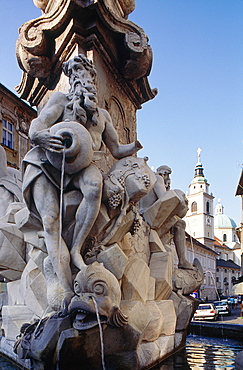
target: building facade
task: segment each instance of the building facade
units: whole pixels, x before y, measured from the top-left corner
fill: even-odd
[[[198,161],[195,168],[195,174],[193,179],[189,187],[189,193],[187,196],[189,204],[188,205],[189,209],[186,216],[186,229],[189,234],[200,242],[208,247],[213,249],[214,243],[214,228],[213,205],[213,201],[214,197],[212,193],[209,192],[209,187],[210,185],[204,175],[204,170],[201,162],[200,149],[198,149]]]
[[[195,168],[195,175],[189,187],[191,192],[187,195],[189,203],[189,209],[186,218],[186,229],[189,235],[196,239],[201,245],[197,248],[193,250],[196,256],[200,261],[203,267],[205,274],[205,281],[201,288],[201,297],[208,297],[211,301],[210,288],[210,283],[214,283],[213,284],[218,293],[216,299],[223,295],[227,296],[232,294],[233,281],[238,279],[241,273],[241,246],[237,234],[237,226],[235,222],[224,213],[224,208],[220,200],[215,208],[215,215],[213,203],[214,196],[209,191],[209,184],[204,175],[204,170],[201,161],[201,151],[199,148],[198,153],[198,161]],[[188,246],[188,256],[189,262],[192,248]],[[209,293],[205,295],[204,291]]]
[[[28,132],[29,126],[31,122],[36,116],[36,111],[21,99],[0,83],[0,143],[4,148],[6,152],[8,165],[15,168],[20,169],[23,157],[30,148],[30,143],[28,137]]]

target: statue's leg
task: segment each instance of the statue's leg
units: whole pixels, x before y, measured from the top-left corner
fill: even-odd
[[[73,241],[70,253],[72,262],[77,268],[81,269],[85,265],[83,259],[81,255],[82,251],[82,247],[97,217],[100,208],[102,191],[102,176],[99,170],[95,165],[91,164],[90,166],[83,170],[79,176],[75,180],[75,185],[79,187],[83,195],[83,198],[77,210],[76,215],[76,222],[73,237]]]
[[[60,216],[59,205],[60,202],[57,190],[44,174],[41,174],[35,181],[32,188],[33,200],[40,215],[42,220],[47,251],[52,263],[55,272],[61,285],[65,292],[64,295],[65,296],[63,304],[65,309],[74,294],[72,288],[72,281],[70,265],[70,256],[69,251],[63,239],[60,240],[59,223],[59,214]]]
[[[186,257],[185,237],[185,229],[186,225],[184,221],[180,218],[173,227],[174,235],[173,239],[176,248],[178,259],[178,266],[179,268],[190,269],[194,269],[194,267],[188,261]]]

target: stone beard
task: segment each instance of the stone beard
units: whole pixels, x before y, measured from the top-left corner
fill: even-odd
[[[73,111],[73,120],[77,121],[86,126],[87,121],[90,120],[92,121],[93,125],[97,125],[98,114],[97,103],[96,90],[93,84],[93,88],[85,88],[84,83],[81,79],[76,79],[71,85],[70,91],[67,97],[70,101],[70,103],[68,103],[66,108]]]

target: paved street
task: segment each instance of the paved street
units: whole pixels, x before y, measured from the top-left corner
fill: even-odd
[[[241,318],[240,313],[240,308],[238,304],[238,307],[232,309],[232,314],[230,316],[226,315],[221,315],[216,323],[217,322],[222,321],[226,323],[233,324],[238,324],[243,325],[243,318]]]

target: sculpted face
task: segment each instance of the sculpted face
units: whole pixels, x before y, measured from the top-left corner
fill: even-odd
[[[125,196],[127,201],[138,202],[141,198],[149,192],[156,182],[156,178],[153,172],[146,163],[147,159],[138,158],[134,157],[127,157],[122,159],[121,159],[113,165],[104,181],[103,197],[104,201],[108,199],[109,206],[112,208],[116,208],[124,199]]]
[[[71,65],[69,71],[70,75],[69,80],[71,87],[74,84],[80,83],[82,87],[86,89],[88,91],[94,93],[96,92],[96,88],[95,86],[94,79],[91,74],[91,72],[86,69],[80,62],[76,62],[74,61]]]
[[[117,326],[122,326],[127,323],[127,319],[121,312],[119,308],[121,297],[121,293],[119,284],[116,278],[111,272],[104,268],[103,264],[99,264],[98,262],[94,262],[92,265],[86,266],[77,274],[74,284],[74,290],[76,295],[72,300],[69,307],[69,311],[74,318],[73,323],[74,328],[78,330],[86,330],[98,325],[96,314],[96,306],[100,317],[101,323],[105,323]]]

